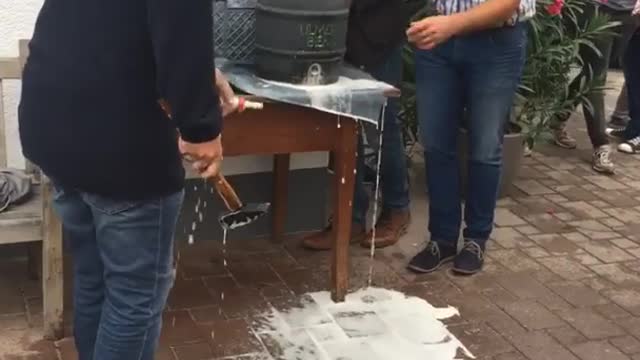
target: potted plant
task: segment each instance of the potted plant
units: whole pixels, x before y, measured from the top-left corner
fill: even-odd
[[[537,0],[537,15],[529,22],[527,57],[520,86],[516,96],[510,118],[506,123],[503,156],[503,170],[500,194],[505,194],[517,176],[526,146],[531,149],[537,142],[548,136],[550,125],[555,117],[572,112],[578,103],[583,102],[590,106],[585,94],[593,89],[592,82],[588,77],[582,82],[577,90],[571,90],[569,84],[582,64],[579,54],[579,46],[589,46],[599,53],[592,41],[600,36],[610,35],[610,29],[618,25],[602,14],[595,16],[584,26],[578,26],[576,15],[580,13],[589,0]],[[419,139],[416,111],[414,56],[412,46],[406,45],[404,53],[404,73],[402,109],[400,116],[403,123],[407,145],[411,145]],[[464,119],[461,119],[461,139],[459,148],[462,173],[462,185],[466,185],[467,151]],[[427,7],[416,15],[417,19],[434,10]]]
[[[589,92],[595,89],[592,79],[588,76],[575,88],[570,88],[570,84],[583,64],[579,52],[580,46],[588,46],[601,56],[603,56],[592,42],[599,37],[612,35],[611,29],[621,23],[611,21],[607,15],[599,13],[582,26],[578,24],[577,17],[583,10],[588,0],[537,0],[538,14],[531,20],[528,41],[528,53],[521,84],[514,106],[514,118],[511,122],[519,127],[529,148],[533,148],[535,144],[549,135],[550,126],[557,117],[570,114],[578,104],[583,103],[590,107],[590,103],[586,97]]]

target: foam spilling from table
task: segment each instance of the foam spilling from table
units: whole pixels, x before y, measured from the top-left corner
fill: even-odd
[[[322,111],[366,121],[377,125],[380,118],[380,112],[391,94],[398,94],[399,90],[388,84],[376,80],[362,70],[346,65],[341,70],[339,80],[335,83],[324,85],[302,85],[271,81],[258,77],[250,66],[228,63],[221,60],[218,66],[230,83],[243,91],[256,96],[280,102],[313,108]]]
[[[449,360],[475,357],[468,350],[447,328],[442,320],[459,315],[455,308],[435,308],[423,299],[407,296],[399,292],[378,288],[371,287],[348,295],[344,303],[333,303],[329,292],[320,292],[308,294],[290,303],[267,312],[260,316],[253,325],[259,336],[275,358],[285,360],[385,360],[389,359],[408,360]]]

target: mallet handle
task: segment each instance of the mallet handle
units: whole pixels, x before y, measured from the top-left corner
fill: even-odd
[[[213,185],[229,211],[236,211],[243,207],[243,204],[239,197],[231,185],[230,185],[222,174],[216,176],[208,179]],[[161,107],[170,118],[171,112],[168,104],[165,99],[160,99],[159,103]]]
[[[243,207],[243,203],[242,202],[233,188],[228,182],[222,174],[216,176],[209,179],[209,180],[216,189],[217,192],[224,202],[226,206],[229,211],[236,211]]]

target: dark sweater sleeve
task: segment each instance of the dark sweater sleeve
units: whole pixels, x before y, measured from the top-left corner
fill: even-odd
[[[160,97],[165,99],[170,106],[173,119],[185,141],[197,143],[213,140],[221,133],[222,119],[218,95],[215,89],[215,66],[214,61],[212,0],[147,0],[149,29],[155,58],[157,86]]]
[[[365,12],[373,8],[379,7],[380,4],[383,4],[389,2],[400,2],[403,0],[353,0],[352,3],[352,10],[361,13],[361,12]]]

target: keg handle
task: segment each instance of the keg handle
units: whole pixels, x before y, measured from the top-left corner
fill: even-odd
[[[310,85],[318,85],[321,83],[322,75],[322,69],[321,65],[317,63],[313,63],[308,69],[306,83]]]

